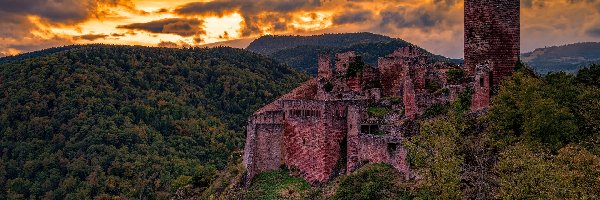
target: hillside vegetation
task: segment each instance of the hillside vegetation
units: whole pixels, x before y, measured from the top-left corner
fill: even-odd
[[[378,58],[386,56],[392,53],[399,48],[413,45],[403,40],[370,33],[348,33],[346,34],[328,34],[312,36],[264,36],[254,41],[247,49],[270,57],[278,61],[289,65],[301,71],[307,72],[313,75],[317,73],[317,57],[319,53],[328,53],[333,57],[335,53],[351,51],[355,51],[360,55],[366,63],[376,67]],[[457,63],[462,63],[462,60],[455,60],[432,54],[423,49],[420,49],[429,56],[432,62],[439,61],[443,61]]]
[[[252,112],[306,80],[306,76],[262,56],[239,49],[225,48],[203,49],[178,49],[93,45],[67,49],[56,53],[42,53],[30,59],[16,59],[0,66],[0,199],[86,199],[90,198],[155,199],[169,198],[178,187],[191,183],[206,184],[212,181],[211,174],[239,160],[239,152],[243,146],[245,121]]]

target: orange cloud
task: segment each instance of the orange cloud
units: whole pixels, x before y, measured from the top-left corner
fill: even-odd
[[[372,32],[400,38],[416,44],[436,53],[454,57],[463,57],[463,0],[60,0],[0,0],[0,56],[55,46],[74,43],[104,43],[161,46],[173,43],[179,46],[200,45],[228,40],[244,41],[266,34],[283,34],[304,35],[326,33],[355,32]],[[600,41],[600,0],[522,0],[522,49],[528,51],[537,47],[586,41]],[[239,41],[236,45],[243,46]]]

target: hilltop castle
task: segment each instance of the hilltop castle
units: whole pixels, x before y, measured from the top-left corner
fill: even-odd
[[[256,174],[266,171],[278,169],[282,166],[298,170],[303,178],[314,184],[324,183],[337,176],[350,172],[367,163],[388,163],[408,177],[413,175],[406,160],[407,153],[401,143],[405,136],[418,130],[417,120],[430,109],[466,97],[471,100],[470,109],[474,112],[484,111],[489,105],[492,91],[504,77],[510,76],[518,59],[519,49],[519,0],[465,0],[465,67],[444,63],[429,63],[428,58],[419,48],[411,46],[399,49],[390,55],[379,59],[376,67],[365,65],[355,52],[337,53],[334,62],[326,53],[318,56],[318,76],[255,112],[248,120],[246,145],[243,158],[247,173],[248,183]]]

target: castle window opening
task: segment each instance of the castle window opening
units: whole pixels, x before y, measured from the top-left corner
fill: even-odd
[[[396,151],[398,147],[398,144],[396,143],[389,143],[388,142],[387,147],[388,154],[393,155]]]
[[[380,135],[381,135],[381,133],[379,129],[379,125],[361,125],[361,133],[365,134]]]

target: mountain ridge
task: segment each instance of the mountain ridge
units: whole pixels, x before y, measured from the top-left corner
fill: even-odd
[[[317,71],[317,55],[320,53],[330,54],[330,56],[343,52],[353,51],[362,56],[366,64],[373,66],[377,66],[378,58],[387,56],[392,53],[397,49],[409,46],[417,46],[403,40],[366,32],[360,33],[350,33],[328,34],[308,36],[264,36],[254,41],[247,49],[248,50],[270,57],[278,61],[289,65],[299,70],[314,75]],[[433,54],[418,46],[418,48],[430,57],[430,62],[443,61],[462,65],[463,61],[459,59],[452,59],[442,56]]]
[[[600,42],[585,42],[581,43],[578,43],[556,46],[547,47],[535,49],[534,51],[522,54],[521,57],[522,61],[528,64],[539,73],[543,75],[552,72],[563,71],[573,73],[584,67],[588,66],[591,64],[600,64]]]

